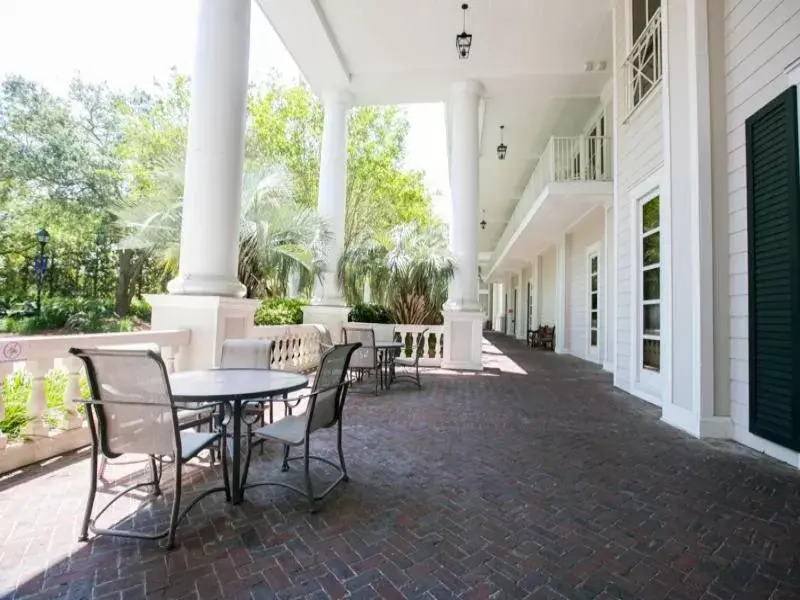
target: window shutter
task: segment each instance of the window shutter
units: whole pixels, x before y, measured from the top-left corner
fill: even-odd
[[[794,85],[746,120],[746,139],[749,261],[749,304],[750,432],[788,448],[800,451],[800,206],[798,138],[797,89]]]

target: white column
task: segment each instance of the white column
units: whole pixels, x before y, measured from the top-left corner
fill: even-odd
[[[347,137],[347,124],[348,112],[353,103],[352,93],[344,90],[328,91],[323,94],[324,110],[324,125],[321,149],[318,202],[318,212],[327,222],[332,234],[323,281],[316,285],[312,304],[343,307],[345,303],[340,293],[337,278],[338,262],[344,249],[345,237]]]
[[[518,291],[517,314],[515,315],[516,323],[516,338],[524,340],[526,338],[527,302],[527,288],[524,268],[518,271]]]
[[[478,290],[478,259],[477,242],[479,222],[478,193],[478,180],[479,141],[478,136],[479,106],[483,85],[476,81],[466,81],[456,85],[453,90],[452,107],[450,174],[452,213],[450,228],[450,245],[456,259],[456,274],[449,286],[446,310],[479,311]]]
[[[240,220],[248,76],[251,0],[201,0],[192,86],[186,161],[179,275],[167,285],[171,295],[147,296],[153,308],[151,329],[191,329],[191,345],[181,355],[182,367],[188,369],[208,368],[217,364],[221,346],[224,339],[248,337],[253,326],[253,316],[259,302],[243,299],[245,288],[238,280],[238,240]]]
[[[555,330],[555,351],[558,353],[568,353],[567,293],[569,235],[565,234],[558,244],[556,258],[556,304],[555,311],[556,315]]]
[[[541,256],[537,255],[531,263],[532,303],[531,320],[532,322],[529,326],[530,329],[537,329],[541,324]]]
[[[321,324],[329,330],[334,342],[340,342],[342,326],[346,323],[349,311],[339,289],[337,275],[338,263],[344,249],[345,237],[347,140],[347,126],[348,112],[353,103],[353,95],[345,90],[332,90],[323,93],[324,113],[324,125],[321,152],[318,201],[318,212],[327,222],[332,234],[332,238],[328,253],[325,271],[321,282],[316,282],[311,304],[303,309],[304,323]]]
[[[192,86],[184,187],[179,274],[168,286],[171,294],[243,297],[246,289],[238,280],[239,233],[248,77],[251,0],[201,0]]]
[[[604,369],[611,372],[615,369],[615,359],[616,351],[615,347],[616,307],[616,261],[615,250],[616,246],[615,239],[616,233],[614,225],[614,206],[608,205],[605,210],[604,248],[602,266],[603,270],[601,299],[604,317],[601,321],[603,330],[602,337],[604,341],[603,346],[602,360]]]
[[[709,6],[714,0],[671,0],[666,6],[666,42],[665,81],[667,86],[665,132],[666,203],[662,211],[662,240],[668,240],[666,253],[662,244],[662,294],[661,324],[662,388],[662,420],[695,435],[703,437],[730,437],[732,425],[729,416],[717,416],[715,412],[714,315],[713,213],[712,154],[709,47]]]
[[[450,175],[452,206],[452,214],[450,226],[450,245],[456,260],[456,272],[448,291],[448,299],[443,309],[444,327],[443,367],[472,370],[482,370],[482,315],[478,293],[478,257],[477,244],[479,221],[478,195],[479,143],[479,107],[483,86],[478,81],[465,81],[454,86],[450,106]]]

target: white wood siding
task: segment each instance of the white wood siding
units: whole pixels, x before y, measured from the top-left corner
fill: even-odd
[[[660,85],[634,112],[625,123],[620,102],[615,108],[615,115],[618,125],[617,136],[614,142],[618,145],[617,186],[618,193],[615,199],[615,209],[618,215],[617,244],[616,350],[615,383],[629,390],[632,385],[632,375],[630,371],[631,358],[636,352],[632,338],[635,326],[630,317],[636,294],[634,286],[638,273],[631,257],[631,237],[632,219],[637,219],[633,209],[635,202],[630,196],[631,190],[640,182],[663,167],[663,149],[664,145],[661,90]],[[615,38],[615,84],[617,88],[617,98],[624,98],[626,82],[623,76],[623,66],[629,50],[626,11],[627,0],[614,0]]]
[[[734,425],[734,438],[785,460],[797,463],[798,455],[749,434],[748,307],[747,212],[744,120],[789,86],[785,68],[800,55],[800,2],[796,0],[725,0],[725,86],[727,122],[729,241],[728,269],[729,273],[730,329],[730,380],[731,414]],[[726,265],[724,259],[715,261],[717,265]]]
[[[541,272],[541,283],[542,287],[540,317],[541,324],[551,326],[555,324],[556,318],[556,308],[555,304],[556,290],[556,251],[553,249],[542,255]]]
[[[603,274],[603,247],[602,243],[605,223],[605,210],[601,207],[591,212],[571,230],[569,254],[569,274],[567,316],[569,327],[568,348],[571,354],[584,359],[588,358],[589,299],[588,280],[588,264],[587,249],[594,244],[597,244],[600,272],[598,277],[601,287],[604,283]],[[600,289],[599,310],[604,310],[602,299],[604,290]],[[598,331],[598,346],[602,337],[602,331]],[[600,317],[601,326],[603,317],[601,312]]]

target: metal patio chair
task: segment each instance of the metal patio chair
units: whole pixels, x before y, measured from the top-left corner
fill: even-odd
[[[92,441],[90,490],[80,535],[80,541],[87,541],[89,531],[95,534],[145,539],[159,539],[167,537],[167,549],[173,548],[177,525],[195,504],[209,494],[220,491],[230,500],[230,490],[224,444],[222,450],[223,487],[216,487],[200,493],[181,512],[182,478],[182,466],[205,449],[214,448],[225,432],[190,432],[181,430],[178,419],[178,408],[172,398],[167,371],[159,354],[148,350],[112,350],[71,348],[70,352],[84,362],[92,399],[77,401],[85,404]],[[160,482],[165,458],[170,458],[175,469],[174,488],[170,522],[166,530],[152,534],[130,529],[117,528],[105,529],[94,525],[112,504],[133,490],[152,485],[154,497],[161,494]],[[92,518],[92,512],[97,491],[99,456],[114,458],[130,453],[148,455],[152,480],[134,484],[120,491]]]
[[[400,349],[400,355],[394,358],[392,375],[393,383],[402,382],[412,382],[421,390],[421,382],[419,368],[419,359],[424,356],[427,349],[428,335],[429,328],[427,328],[417,334],[413,340],[414,350],[411,357],[405,357],[405,347]],[[401,370],[397,371],[398,366]]]
[[[360,348],[360,343],[335,345],[322,356],[310,393],[302,399],[306,402],[303,414],[288,416],[274,423],[253,431],[254,437],[276,441],[283,444],[284,450],[281,471],[289,471],[289,462],[303,460],[305,489],[285,482],[275,480],[246,484],[251,452],[249,447],[245,465],[243,489],[271,485],[284,487],[306,496],[311,512],[315,512],[317,502],[329,494],[339,483],[348,479],[342,445],[342,413],[349,385],[348,372],[352,356]],[[310,437],[317,430],[337,426],[337,447],[339,465],[323,457],[310,455]],[[340,475],[320,493],[314,491],[310,474],[310,460],[319,461],[335,468]],[[303,447],[303,456],[290,457],[291,448]]]
[[[375,393],[376,397],[383,386],[383,366],[380,355],[375,342],[375,334],[373,328],[357,327],[344,327],[343,331],[345,344],[358,343],[359,347],[353,355],[350,364],[351,371],[361,383],[365,376],[375,375]]]

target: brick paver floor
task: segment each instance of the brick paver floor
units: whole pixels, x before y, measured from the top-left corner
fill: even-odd
[[[591,364],[526,348],[521,343],[491,336],[483,354],[488,368],[482,374],[427,373],[423,392],[397,387],[384,396],[351,395],[346,411],[345,448],[352,480],[333,494],[319,514],[309,515],[302,500],[281,487],[250,490],[245,505],[228,507],[218,495],[204,500],[178,531],[179,549],[166,553],[154,543],[97,538],[84,545],[75,541],[88,477],[84,452],[0,480],[0,596],[47,598],[341,598],[528,598],[719,599],[800,598],[800,473],[732,443],[698,441],[660,423],[657,410],[612,388],[610,377]],[[189,490],[215,482],[219,472],[205,463],[188,469]],[[267,452],[255,467],[254,478],[275,472],[275,452]],[[144,527],[165,517],[161,501],[135,520]],[[143,464],[108,467],[109,487]],[[326,431],[316,445],[321,453],[329,452],[331,437]]]

